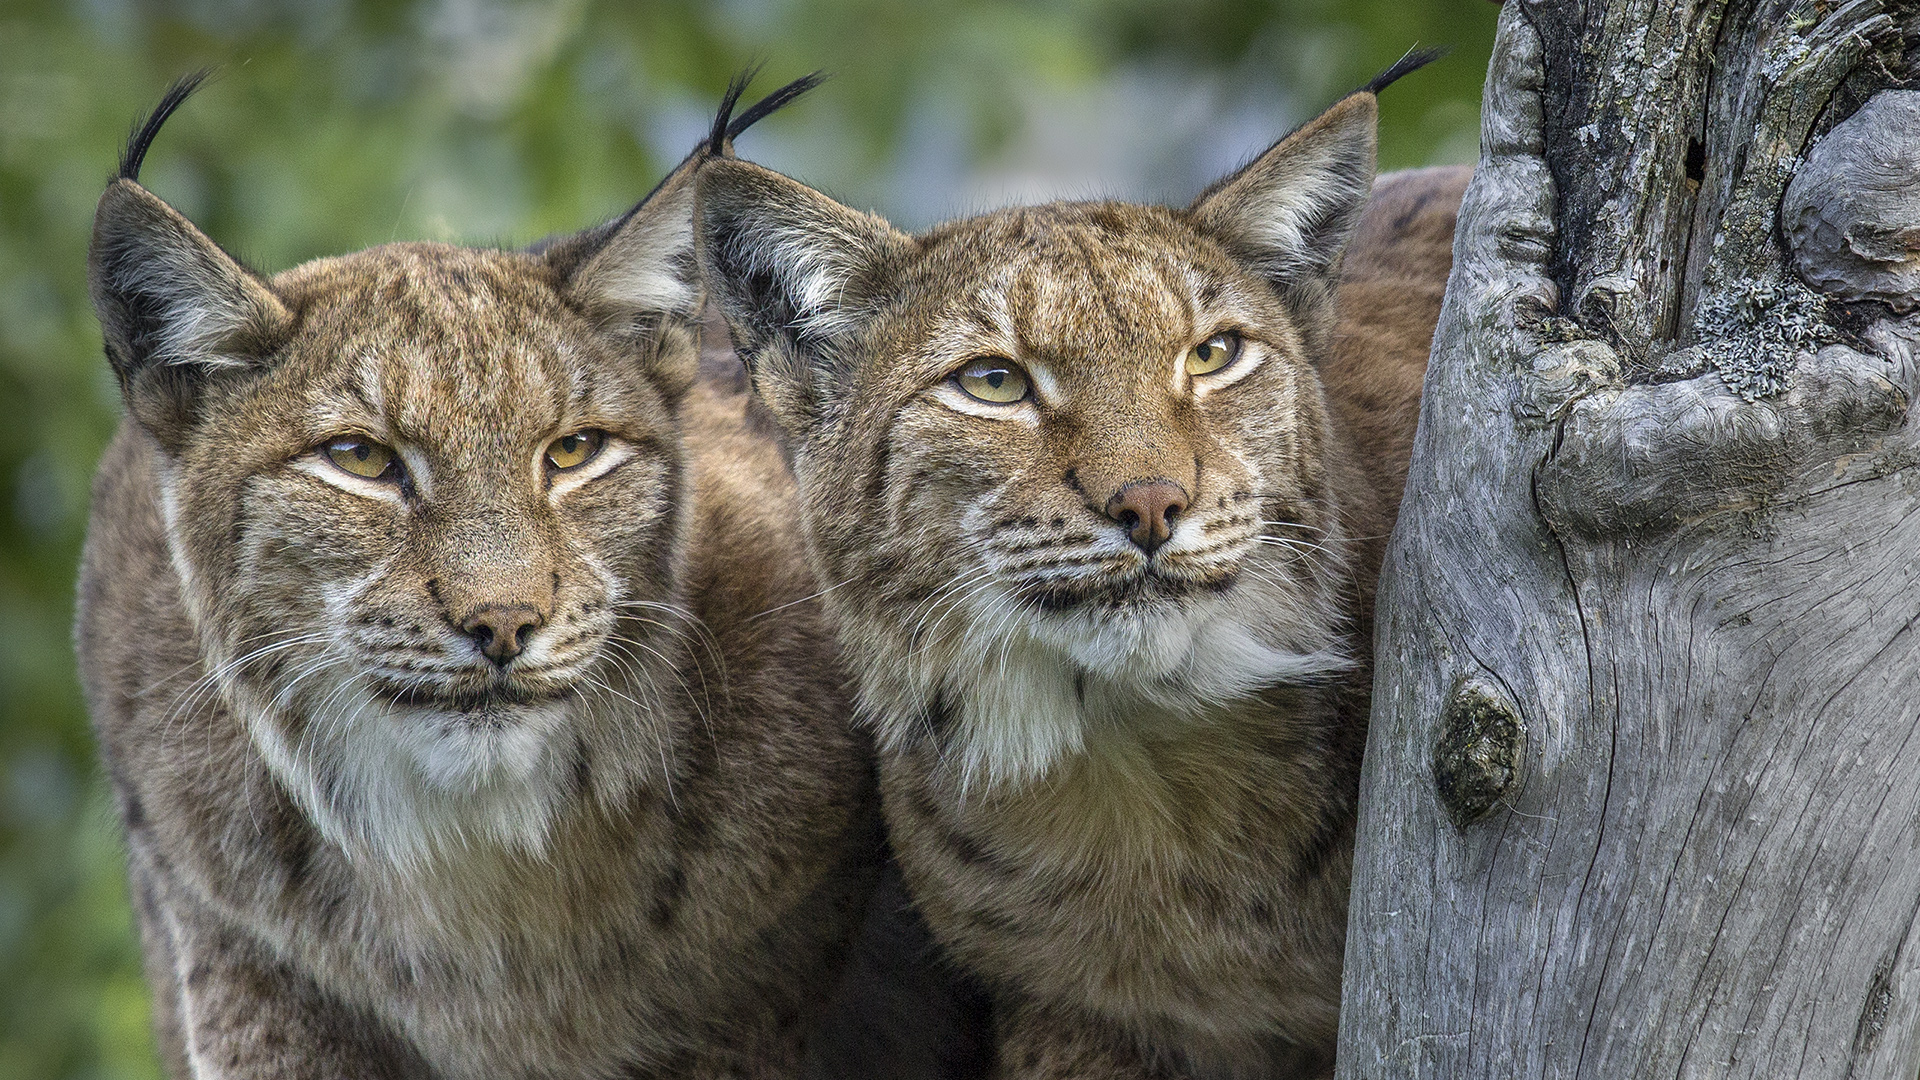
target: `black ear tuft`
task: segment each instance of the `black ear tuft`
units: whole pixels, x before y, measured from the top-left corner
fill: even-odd
[[[544,239],[531,247],[530,252],[544,257],[559,276],[568,281],[571,294],[590,310],[625,321],[668,314],[691,317],[697,314],[700,292],[693,263],[690,224],[693,174],[709,159],[731,157],[731,140],[745,129],[818,85],[825,77],[817,71],[783,86],[735,117],[733,111],[760,67],[755,64],[732,78],[718,109],[709,135],[641,200],[618,219],[575,234]]]
[[[137,181],[139,172],[149,148],[164,124],[177,109],[212,76],[212,69],[204,68],[183,76],[172,85],[152,112],[133,128],[121,157],[116,178]]]
[[[88,257],[90,294],[103,331],[105,348],[133,416],[171,448],[195,415],[203,386],[227,373],[257,370],[284,339],[294,315],[267,283],[226,252],[184,217],[138,183],[136,178],[146,153],[164,122],[208,77],[203,70],[176,81],[150,115],[134,128],[120,162],[120,175],[110,180],[97,207]]]
[[[816,70],[781,87],[765,97],[727,125],[725,135],[730,142],[756,123],[818,86],[829,77],[824,71]]]
[[[735,75],[728,85],[716,114],[705,148],[707,153],[719,157],[725,153],[730,136],[729,124],[732,112],[741,97],[763,65],[756,62]]]
[[[731,81],[718,110],[705,147],[707,154],[717,157],[731,155],[730,142],[757,122],[813,89],[826,79],[827,75],[821,71],[812,72],[781,87],[750,107],[738,117],[732,117],[732,111],[748,86],[761,68],[757,64],[742,71]]]
[[[1398,79],[1452,52],[1451,46],[1422,48],[1415,46],[1387,69],[1376,76],[1356,92],[1364,92],[1376,95]]]

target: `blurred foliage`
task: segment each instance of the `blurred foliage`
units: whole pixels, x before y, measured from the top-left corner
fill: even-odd
[[[637,197],[695,140],[728,77],[750,61],[766,62],[762,89],[816,67],[836,74],[823,90],[742,140],[742,152],[918,226],[964,207],[969,169],[1019,169],[1021,154],[1091,155],[1102,149],[1048,134],[1075,125],[1046,119],[1061,101],[1112,119],[1135,137],[1205,151],[1198,167],[1140,175],[1190,197],[1196,169],[1242,159],[1419,43],[1456,45],[1455,55],[1388,92],[1383,103],[1383,168],[1471,159],[1496,7],[1482,0],[925,0],[721,0],[375,3],[364,0],[0,0],[0,487],[0,960],[0,1078],[149,1077],[156,1075],[116,833],[89,738],[69,647],[72,584],[91,469],[120,411],[87,298],[84,261],[91,211],[128,127],[179,73],[213,64],[222,75],[170,123],[142,178],[224,244],[267,270],[400,237],[515,243],[609,218]]]

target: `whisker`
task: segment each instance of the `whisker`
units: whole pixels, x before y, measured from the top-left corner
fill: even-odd
[[[823,596],[848,584],[854,579],[850,578],[811,594],[760,612],[748,617],[748,621],[756,620],[789,608]]]
[[[662,769],[661,777],[670,805],[678,809],[677,796],[673,787],[668,740],[671,736],[665,723],[651,724]],[[649,710],[648,706],[614,689],[608,684],[589,674],[582,677],[591,685],[627,701],[646,714],[659,715],[657,711]]]
[[[689,704],[708,732],[711,741],[713,734],[709,713],[712,703],[710,698],[706,697],[707,687],[703,676],[701,676],[702,696],[697,701],[691,687],[668,657],[645,643],[634,639],[617,639],[622,649],[641,649],[658,660],[673,675],[685,693]],[[643,675],[655,688],[658,697],[658,688],[651,675],[645,672],[645,663],[637,656],[629,654],[629,658],[637,665],[641,666]]]
[[[927,642],[908,656],[909,661],[915,659],[932,647],[935,636],[933,632],[949,618],[959,615],[967,602],[980,593],[998,584],[997,578],[987,569],[967,581],[964,591],[944,610],[937,613],[930,613],[931,620],[919,628],[927,631]]]
[[[645,600],[631,599],[614,602],[611,606],[624,609],[646,610],[676,616],[685,621],[690,629],[695,630],[695,635],[714,667],[724,694],[729,681],[723,653],[717,637],[701,618],[689,610],[676,606]],[[654,623],[664,629],[665,625]]]
[[[1273,526],[1312,531],[1321,534],[1325,543],[1354,543],[1386,539],[1388,534],[1378,534],[1362,536],[1334,536],[1327,529],[1299,522],[1279,520],[1263,520],[1258,521],[1261,526]]]

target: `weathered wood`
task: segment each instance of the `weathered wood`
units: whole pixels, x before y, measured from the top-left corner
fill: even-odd
[[[1905,67],[1915,11],[1879,0],[1789,4],[1760,0],[1508,2],[1487,87],[1481,164],[1466,198],[1403,511],[1387,559],[1378,608],[1378,668],[1353,889],[1338,1075],[1357,1078],[1914,1077],[1920,1070],[1920,548],[1920,426],[1907,409],[1920,384],[1920,323],[1877,304],[1842,310],[1789,274],[1776,209],[1809,139],[1840,122]]]
[[[1792,251],[1795,269],[1803,279],[1830,294],[1846,298],[1882,301],[1905,313],[1920,293],[1920,90],[1890,90],[1877,95],[1829,133],[1810,152],[1788,188],[1782,207],[1782,229]]]

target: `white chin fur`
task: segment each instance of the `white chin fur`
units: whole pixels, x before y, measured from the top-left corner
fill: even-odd
[[[566,797],[570,762],[573,700],[503,709],[479,722],[458,713],[395,707],[350,684],[320,695],[321,712],[309,712],[301,739],[290,743],[272,714],[295,704],[283,701],[242,703],[257,744],[324,836],[354,857],[372,857],[405,868],[481,850],[501,848],[539,856]]]
[[[1118,612],[1106,609],[1080,610],[1034,618],[1025,632],[1095,676],[1172,708],[1192,709],[1198,703],[1242,696],[1262,687],[1319,676],[1348,666],[1347,659],[1324,649],[1305,653],[1266,643],[1219,604],[1192,600],[1182,604],[1136,605]]]
[[[492,716],[470,718],[460,713],[431,710],[393,710],[376,722],[393,737],[394,748],[408,759],[432,789],[451,795],[473,795],[487,790],[539,782],[551,737],[565,725],[565,710],[560,704],[549,703],[531,707],[504,709]]]
[[[1321,678],[1352,666],[1323,627],[1268,627],[1265,636],[1244,624],[1221,604],[1203,598],[1123,610],[1080,610],[1019,620],[990,639],[980,632],[963,635],[972,645],[923,671],[919,681],[929,694],[944,684],[952,696],[953,740],[947,749],[949,764],[958,769],[962,787],[1023,784],[1043,777],[1059,760],[1085,750],[1089,731],[1111,732],[1196,721],[1222,704],[1272,686]],[[1277,634],[1329,643],[1311,651],[1291,649],[1262,637]],[[981,602],[982,613],[994,610],[991,598]],[[993,626],[991,618],[980,618],[974,626]]]

